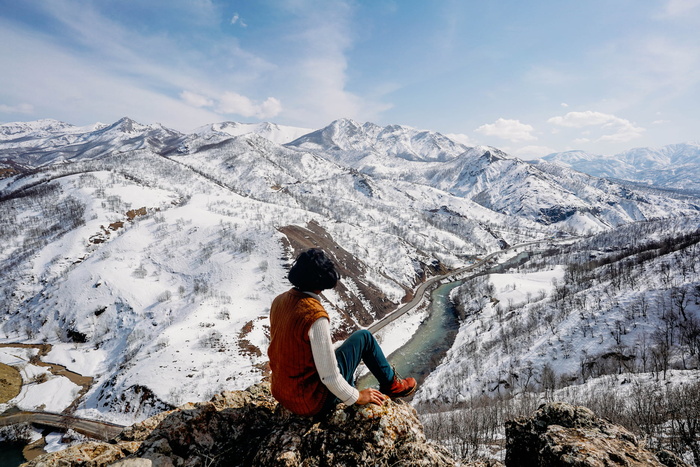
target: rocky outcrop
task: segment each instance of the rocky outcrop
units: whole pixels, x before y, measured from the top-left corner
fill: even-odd
[[[208,402],[184,405],[175,410],[164,412],[127,428],[111,443],[94,442],[77,445],[60,452],[42,456],[24,465],[46,467],[67,465],[78,466],[118,465],[191,466],[217,465],[224,466],[250,465],[255,466],[356,466],[361,465],[384,466],[432,466],[455,465],[453,461],[443,449],[427,441],[414,409],[408,404],[388,401],[383,406],[345,407],[341,405],[323,421],[295,416],[278,405],[269,393],[269,385],[263,383],[242,391],[227,392],[217,395]]]
[[[164,412],[127,428],[110,443],[92,442],[71,447],[63,451],[42,456],[24,465],[40,467],[113,465],[118,467],[225,466],[447,466],[494,467],[503,465],[495,460],[459,464],[442,448],[427,441],[414,409],[406,403],[388,401],[382,406],[346,407],[341,405],[325,419],[321,420],[295,416],[278,405],[269,392],[269,384],[263,383],[242,391],[226,392],[216,396],[209,402],[185,404],[177,409]],[[653,453],[631,433],[622,427],[596,417],[589,409],[562,403],[549,403],[540,407],[532,417],[506,422],[506,467],[554,466],[591,467],[628,466],[688,467],[681,459],[666,451]]]
[[[601,467],[614,466],[647,466],[688,467],[684,462],[670,452],[653,453],[629,431],[622,427],[596,417],[592,411],[584,407],[574,406],[565,403],[553,402],[541,406],[531,418],[514,420],[506,422],[506,433],[507,443],[506,466],[520,467],[551,466]]]

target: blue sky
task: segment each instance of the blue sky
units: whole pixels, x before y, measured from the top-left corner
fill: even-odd
[[[574,148],[607,155],[631,148],[700,140],[700,0],[540,0],[531,2],[503,0],[340,1],[328,0],[251,1],[181,0],[0,0],[0,123],[52,118],[78,125],[110,123],[126,115],[144,124],[158,123],[185,132],[209,123],[228,121],[250,122],[265,121],[316,129],[343,117],[385,125],[400,124],[452,135],[466,143],[496,146],[524,160]]]

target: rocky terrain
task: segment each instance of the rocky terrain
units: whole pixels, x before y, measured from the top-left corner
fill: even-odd
[[[406,403],[388,401],[384,405],[346,408],[342,404],[326,418],[317,420],[295,416],[279,406],[271,396],[266,382],[241,391],[226,392],[215,396],[208,402],[188,403],[174,410],[166,411],[128,428],[109,443],[93,442],[76,445],[59,452],[42,456],[24,465],[30,467],[118,465],[123,466],[302,466],[443,466],[460,465],[497,467],[500,463],[488,460],[463,464],[450,457],[444,449],[427,441],[414,409]],[[534,466],[545,465],[568,466],[662,466],[677,467],[687,465],[669,452],[652,453],[637,438],[624,428],[598,418],[589,409],[554,402],[542,406],[531,418],[509,421],[506,426],[507,442],[506,466]]]
[[[618,466],[686,466],[687,464],[668,451],[652,452],[645,447],[644,441],[639,439],[626,429],[603,419],[597,418],[593,412],[584,407],[555,402],[542,405],[531,418],[514,420],[506,422],[507,453],[505,462],[507,466]]]

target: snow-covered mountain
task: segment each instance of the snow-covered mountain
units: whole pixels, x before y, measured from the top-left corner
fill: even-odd
[[[158,153],[177,147],[184,135],[156,124],[148,126],[140,124],[128,118],[123,118],[110,125],[97,124],[86,127],[77,127],[53,120],[42,120],[37,122],[4,124],[0,126],[0,167],[23,167],[27,169],[34,169],[53,164],[70,162],[101,157],[114,152],[123,152],[145,149]]]
[[[695,219],[700,210],[698,199],[672,197],[652,189],[630,187],[545,163],[534,165],[513,158],[494,148],[466,147],[434,132],[340,120],[314,132],[269,125],[215,124],[187,135],[156,125],[142,125],[125,118],[113,124],[80,128],[54,121],[0,124],[0,268],[0,342],[52,343],[49,359],[96,379],[79,408],[84,415],[129,421],[148,415],[153,410],[188,400],[200,400],[221,389],[243,388],[264,377],[268,303],[286,288],[286,269],[299,250],[313,246],[324,246],[339,264],[342,280],[339,288],[324,293],[337,337],[377,321],[411,297],[415,286],[430,276],[469,264],[474,258],[511,245],[560,235],[605,232],[634,222],[662,218]],[[58,393],[69,393],[76,388],[49,378]],[[23,408],[37,408],[30,392],[18,404]],[[46,392],[40,383],[26,390]],[[50,410],[65,409],[57,401]]]
[[[349,164],[358,169],[380,165],[392,167],[401,164],[405,161],[444,161],[454,158],[468,148],[436,132],[417,130],[406,126],[394,125],[383,127],[370,123],[361,124],[349,119],[339,119],[326,127],[303,136],[288,145],[311,151],[323,151],[337,158],[345,165]]]
[[[544,160],[556,163],[598,177],[626,180],[680,190],[700,192],[700,143],[695,142],[668,145],[658,148],[636,148],[611,156],[607,156],[592,154],[581,151],[569,151],[547,155]]]
[[[578,232],[597,231],[630,222],[652,218],[664,217],[677,206],[683,205],[665,195],[640,188],[633,190],[623,185],[584,175],[553,164],[532,165],[511,157],[495,148],[483,147],[468,148],[437,133],[416,131],[409,128],[394,126],[382,129],[372,124],[360,125],[350,120],[339,120],[324,128],[286,145],[310,151],[381,180],[398,180],[434,187],[459,197],[469,199],[491,210],[510,216],[520,217],[546,224],[556,224],[560,227]],[[691,201],[682,208],[687,213],[698,209],[697,203]],[[413,156],[414,151],[429,155],[421,157]]]
[[[233,136],[239,136],[249,134],[256,134],[268,140],[278,144],[285,144],[311,132],[310,129],[278,125],[273,123],[267,122],[251,124],[252,123],[224,122],[208,125],[197,129],[194,133],[199,137],[207,138],[207,135],[212,133]]]

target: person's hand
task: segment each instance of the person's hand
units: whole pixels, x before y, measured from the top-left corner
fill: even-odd
[[[384,400],[388,397],[379,391],[379,390],[371,388],[367,388],[360,391],[358,401],[357,399],[356,404],[361,405],[365,405],[369,403],[372,403],[377,405],[381,405]]]

